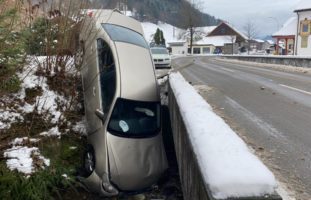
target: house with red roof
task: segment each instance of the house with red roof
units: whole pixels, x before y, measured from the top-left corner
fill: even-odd
[[[287,20],[281,29],[272,35],[273,39],[274,37],[276,41],[276,54],[279,55],[294,55],[295,53],[294,48],[295,50],[295,43],[297,28],[297,17],[291,17],[291,18]],[[283,46],[280,44],[284,44],[284,48],[279,48]]]

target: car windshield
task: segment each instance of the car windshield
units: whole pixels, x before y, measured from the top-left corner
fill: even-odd
[[[117,135],[123,137],[130,137],[139,138],[152,136],[157,134],[160,130],[160,102],[143,102],[123,99],[119,98],[116,103],[111,117],[108,126],[108,131],[112,134]]]
[[[163,48],[163,49],[158,48],[160,49],[153,49],[151,48],[152,55],[153,54],[168,54],[166,49]]]
[[[114,41],[123,42],[132,44],[143,47],[144,48],[149,48],[149,47],[146,41],[142,35],[132,30],[121,26],[110,24],[102,24],[103,27],[108,34],[110,38]]]

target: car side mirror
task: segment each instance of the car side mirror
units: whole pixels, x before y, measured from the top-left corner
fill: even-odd
[[[96,108],[95,113],[97,116],[98,117],[103,120],[104,118],[104,112],[99,109],[97,109]]]

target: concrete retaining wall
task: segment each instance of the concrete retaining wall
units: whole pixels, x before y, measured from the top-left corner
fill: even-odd
[[[289,65],[298,67],[302,67],[311,68],[311,57],[306,57],[286,56],[246,56],[234,55],[230,56],[228,55],[224,55],[223,58],[230,59],[234,59],[244,61],[256,62],[261,63],[275,64],[282,65]]]
[[[179,170],[180,179],[183,191],[184,199],[187,200],[215,200],[212,195],[209,189],[208,185],[204,179],[196,156],[193,150],[185,124],[180,113],[180,110],[178,105],[174,93],[169,85],[168,97],[169,95],[169,108],[170,116],[176,154]],[[249,198],[230,198],[230,200],[282,200],[282,198],[276,194],[276,195],[261,197]]]
[[[205,200],[210,199],[209,196],[208,189],[202,177],[201,171],[199,168],[197,159],[195,155],[186,130],[184,122],[180,113],[180,111],[173,92],[169,86],[169,108],[173,135],[176,154],[177,159],[179,168],[180,180],[182,185],[184,198],[186,200]]]

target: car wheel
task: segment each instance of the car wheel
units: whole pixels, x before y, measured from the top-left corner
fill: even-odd
[[[85,154],[84,155],[84,169],[86,173],[87,176],[91,175],[91,174],[95,169],[95,155],[93,147],[89,145],[86,150]]]

